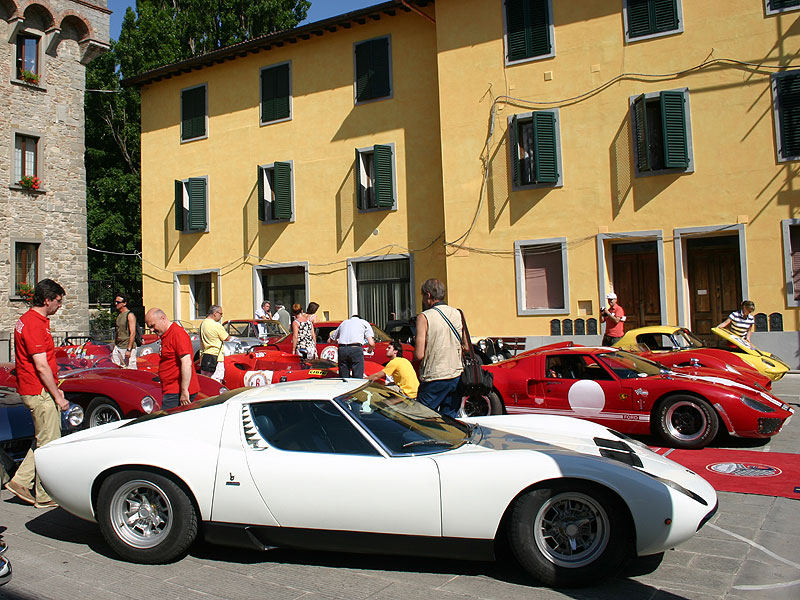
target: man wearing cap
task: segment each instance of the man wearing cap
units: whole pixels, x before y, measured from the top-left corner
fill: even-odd
[[[605,330],[602,342],[602,346],[611,346],[620,339],[622,338],[624,331],[624,322],[626,318],[624,309],[617,303],[617,296],[613,291],[606,295],[610,307],[601,309],[601,315],[604,319],[605,326]]]

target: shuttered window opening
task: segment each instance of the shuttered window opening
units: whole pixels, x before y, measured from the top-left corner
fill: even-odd
[[[774,76],[776,124],[776,128],[778,132],[778,154],[780,160],[797,160],[800,156],[800,70]]]
[[[791,9],[800,7],[800,0],[766,0],[767,4],[767,14],[772,14],[783,11]]]
[[[391,48],[389,36],[357,43],[355,47],[355,98],[357,103],[380,98],[389,97],[392,93],[391,60]]]
[[[181,140],[183,141],[205,137],[206,133],[206,85],[181,91]]]
[[[294,218],[293,201],[292,178],[292,162],[276,162],[271,165],[258,166],[258,196],[259,220],[266,223],[278,221],[288,221]]]
[[[358,185],[358,206],[360,210],[379,209],[387,210],[396,208],[394,149],[392,145],[376,145],[367,149],[360,149],[356,151],[356,162]]]
[[[174,181],[175,193],[174,203],[175,223],[175,230],[189,233],[196,232],[205,232],[208,228],[208,208],[207,177],[185,179]]]
[[[650,95],[643,94],[633,99],[632,116],[637,171],[641,173],[671,170],[687,170],[691,165],[688,122],[687,95],[685,91],[664,91],[659,93]]]
[[[667,33],[676,32],[681,30],[678,0],[626,0],[627,39],[633,39]]]
[[[553,47],[552,8],[550,0],[505,0],[506,34],[507,40],[507,63],[532,58],[549,56],[553,55]]]
[[[261,70],[261,124],[291,118],[291,104],[290,63],[285,63]]]
[[[791,266],[792,296],[795,301],[800,301],[800,225],[789,225],[790,238]]]
[[[531,185],[556,186],[561,184],[560,145],[557,111],[537,111],[521,115],[517,115],[511,118],[509,129],[511,156],[511,163],[513,187],[518,188]]]

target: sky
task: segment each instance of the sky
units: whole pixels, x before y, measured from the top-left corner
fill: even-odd
[[[380,4],[383,0],[311,0],[311,6],[308,12],[308,17],[302,24],[318,21],[337,15],[373,5]],[[113,12],[111,16],[111,38],[118,39],[123,18],[128,6],[135,7],[135,0],[109,0],[108,5]]]

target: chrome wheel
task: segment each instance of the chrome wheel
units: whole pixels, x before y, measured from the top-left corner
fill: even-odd
[[[89,419],[89,426],[92,427],[118,421],[122,418],[119,412],[115,407],[107,404],[103,404],[94,409]]]
[[[544,556],[551,562],[560,567],[578,568],[591,564],[603,553],[610,539],[610,525],[608,516],[602,506],[590,496],[577,492],[563,492],[547,500],[538,511],[533,522],[533,531],[536,545]]]
[[[668,434],[673,438],[685,442],[692,442],[702,438],[708,426],[708,420],[704,411],[701,410],[696,403],[686,400],[673,403],[667,410],[665,417],[665,424]]]
[[[466,396],[462,398],[462,401],[458,416],[461,417],[471,417],[492,415],[491,404],[488,398],[484,395],[475,395],[473,396]]]
[[[122,541],[133,547],[141,549],[153,548],[159,544],[168,536],[173,524],[173,508],[168,495],[158,486],[151,482],[139,479],[128,482],[116,490],[110,502],[110,519],[113,530]]]

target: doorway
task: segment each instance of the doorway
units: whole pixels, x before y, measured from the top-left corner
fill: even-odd
[[[291,314],[293,304],[299,304],[304,310],[307,305],[305,268],[301,266],[259,269],[262,291],[262,298],[271,302],[273,311],[278,304],[284,305],[287,311]]]
[[[620,243],[612,245],[613,282],[614,290],[618,297],[618,302],[626,311],[625,331],[640,327],[661,324],[660,277],[657,242]]]
[[[715,338],[710,329],[726,319],[729,314],[738,308],[741,301],[742,277],[740,267],[739,238],[735,235],[714,237],[694,238],[686,240],[689,296],[689,305],[691,313],[691,330],[704,341],[708,342]]]

